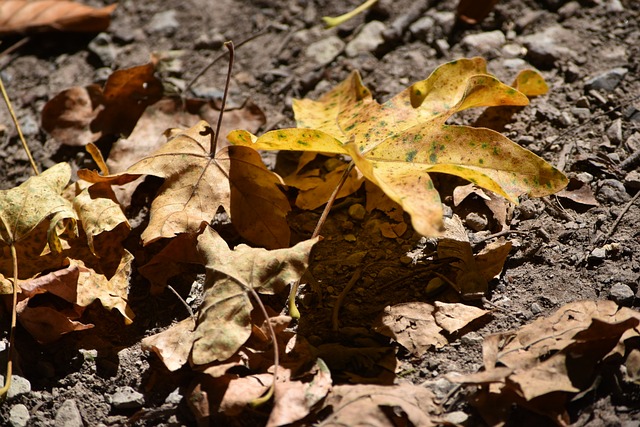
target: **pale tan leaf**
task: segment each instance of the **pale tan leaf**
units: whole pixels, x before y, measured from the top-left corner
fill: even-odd
[[[436,323],[449,333],[454,333],[462,329],[475,320],[489,313],[488,311],[475,307],[458,303],[445,303],[437,301],[435,303],[436,309],[434,315]]]
[[[189,317],[173,325],[164,331],[149,337],[144,338],[141,342],[142,349],[155,352],[165,365],[169,371],[175,371],[181,368],[188,360],[189,355],[193,342],[193,331],[195,327],[195,321]]]

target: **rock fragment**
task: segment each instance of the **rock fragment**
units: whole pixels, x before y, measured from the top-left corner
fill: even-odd
[[[619,67],[607,71],[588,80],[585,84],[585,89],[588,90],[594,89],[599,90],[603,90],[609,92],[613,91],[622,80],[627,73],[629,69],[623,67]]]
[[[374,52],[378,47],[384,43],[383,33],[387,27],[381,21],[371,21],[363,26],[357,35],[346,45],[345,52],[347,56],[354,57],[361,53]]]
[[[81,415],[75,400],[73,399],[66,399],[56,413],[54,425],[56,427],[82,427],[84,426]]]
[[[17,404],[12,407],[9,414],[9,424],[13,427],[26,427],[30,418],[29,411],[25,405],[21,404]]]
[[[128,409],[139,408],[143,406],[145,402],[143,395],[132,388],[128,386],[124,386],[117,389],[115,393],[111,397],[111,405],[116,409]]]

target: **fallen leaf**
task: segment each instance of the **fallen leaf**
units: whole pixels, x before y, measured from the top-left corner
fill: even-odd
[[[414,229],[425,236],[438,235],[442,228],[442,209],[439,195],[427,173],[436,172],[457,175],[517,203],[517,197],[524,193],[536,197],[553,193],[564,187],[566,179],[562,173],[537,156],[490,129],[445,125],[446,120],[455,113],[471,107],[505,105],[528,105],[526,96],[486,73],[485,61],[481,58],[463,59],[442,65],[427,79],[413,85],[382,105],[376,103],[356,71],[318,101],[294,100],[294,111],[298,128],[272,131],[258,137],[240,129],[227,136],[232,143],[261,149],[314,151],[349,155],[365,177],[379,186],[411,215]]]
[[[102,8],[95,8],[71,1],[47,0],[30,1],[26,0],[5,0],[0,3],[0,34],[43,32],[48,31],[89,32],[99,32],[104,31],[109,27],[111,13],[115,10],[117,4],[108,5]]]
[[[460,0],[457,7],[457,14],[460,19],[470,25],[474,25],[479,23],[487,17],[499,0]]]
[[[367,212],[371,212],[375,209],[379,210],[385,213],[389,218],[398,223],[404,223],[404,211],[401,205],[394,201],[389,197],[377,186],[369,181],[365,181],[366,199],[366,207]]]
[[[68,89],[58,94],[45,105],[42,112],[42,127],[59,142],[66,145],[82,146],[108,135],[118,136],[130,134],[146,108],[159,100],[163,93],[162,82],[154,76],[155,66],[151,63],[115,71],[108,78],[103,89],[95,85]]]
[[[453,192],[453,198],[454,206],[458,206],[470,195],[476,195],[479,200],[489,209],[500,226],[500,230],[507,228],[507,203],[505,199],[488,190],[483,190],[472,184],[456,187]],[[475,212],[479,209],[470,208]]]
[[[149,337],[143,338],[141,342],[141,346],[143,350],[155,352],[168,369],[173,372],[181,368],[187,361],[193,344],[195,323],[194,319],[189,317],[171,326],[164,331]]]
[[[437,417],[440,413],[439,407],[435,402],[435,397],[431,391],[424,387],[408,384],[400,384],[389,386],[367,385],[337,385],[333,387],[325,402],[324,408],[332,408],[332,413],[323,421],[322,426],[354,426],[387,427],[391,425],[411,425],[417,427],[424,427],[440,425],[440,421]]]
[[[498,278],[501,273],[512,246],[511,242],[500,239],[500,240],[487,244],[474,258],[480,276],[484,278],[485,281],[489,282],[495,278]]]
[[[575,178],[571,178],[566,188],[557,193],[557,196],[568,199],[580,204],[590,206],[599,206],[598,202],[595,198],[589,185],[582,182]]]
[[[450,334],[456,333],[464,328],[477,319],[488,314],[488,311],[475,307],[458,303],[446,303],[435,301],[435,306],[436,310],[434,315],[436,323]]]
[[[229,146],[218,150],[213,157],[210,153],[214,130],[205,122],[201,121],[190,129],[172,131],[168,142],[156,151],[133,165],[124,173],[103,177],[92,171],[82,170],[78,172],[79,177],[91,182],[109,182],[113,184],[123,184],[132,181],[141,175],[152,175],[166,179],[152,204],[149,224],[142,235],[143,244],[147,245],[162,238],[172,238],[181,233],[197,233],[203,224],[209,224],[220,206],[230,215],[234,226],[241,236],[254,243],[271,249],[289,246],[290,230],[285,217],[290,208],[286,197],[279,187],[281,183],[280,177],[267,169],[256,151],[247,147]]]
[[[442,333],[442,327],[438,325],[434,317],[435,307],[429,304],[415,302],[413,303],[405,303],[392,306],[386,307],[383,314],[376,322],[373,329],[377,332],[381,334],[392,338],[409,351],[413,356],[420,357],[428,350],[433,347],[438,348],[444,347],[448,342],[446,338]]]
[[[251,334],[251,311],[253,307],[251,293],[274,294],[283,290],[285,286],[298,280],[307,268],[309,252],[318,239],[304,241],[291,248],[275,250],[258,249],[239,244],[233,251],[229,249],[225,241],[208,226],[198,239],[198,249],[205,261],[207,272],[203,302],[199,310],[191,361],[196,365],[200,365],[228,359],[245,343]]]

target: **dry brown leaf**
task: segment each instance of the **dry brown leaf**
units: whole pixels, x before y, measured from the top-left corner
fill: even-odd
[[[154,104],[162,97],[163,89],[161,81],[154,76],[155,66],[151,63],[115,71],[108,78],[103,89],[93,85],[68,89],[58,94],[45,105],[42,112],[42,127],[60,143],[75,146],[82,146],[95,141],[106,135],[129,135],[147,106]]]
[[[374,325],[373,329],[377,332],[392,338],[408,350],[410,354],[419,357],[432,347],[440,348],[446,345],[448,341],[441,333],[442,329],[437,323],[434,317],[435,307],[426,303],[412,302],[395,305],[385,308],[384,312]]]
[[[284,182],[289,186],[297,188],[300,190],[295,202],[297,206],[303,209],[311,210],[323,205],[328,201],[330,197],[348,166],[347,164],[338,160],[334,157],[330,157],[325,163],[330,165],[330,170],[323,170],[316,168],[308,170],[304,167],[317,158],[318,153],[314,152],[305,152],[301,156],[296,170],[288,176],[283,178]],[[363,176],[354,168],[350,173],[347,179],[338,193],[337,198],[345,197],[353,193],[359,189],[362,184]]]
[[[512,247],[512,243],[501,239],[500,240],[487,244],[474,258],[479,274],[488,282],[498,277],[501,273],[508,255]]]
[[[498,2],[498,0],[460,0],[457,9],[457,14],[460,19],[468,24],[474,25],[481,22],[493,9]]]
[[[160,359],[170,371],[175,371],[181,368],[188,360],[194,337],[193,332],[195,328],[195,320],[189,317],[173,325],[164,331],[149,337],[144,338],[141,342],[142,350],[155,352]]]
[[[575,178],[570,178],[569,183],[566,188],[557,193],[557,196],[568,199],[580,204],[590,206],[599,206],[598,202],[595,198],[589,185]]]
[[[324,407],[333,409],[332,413],[323,421],[322,426],[329,427],[350,426],[388,427],[398,425],[411,425],[417,427],[425,427],[434,426],[439,424],[437,416],[440,412],[439,406],[435,402],[435,397],[431,391],[424,387],[407,384],[399,384],[391,386],[365,385],[337,385],[333,387],[326,400]]]
[[[475,261],[470,243],[466,232],[459,217],[455,214],[450,218],[444,217],[445,232],[443,236],[438,239],[437,253],[439,259],[450,258],[459,260],[449,264],[458,270],[454,281],[450,282],[463,299],[469,300],[476,299],[483,297],[488,290],[488,285],[487,281],[481,274]]]
[[[450,334],[454,333],[464,328],[475,320],[489,313],[488,311],[475,307],[458,303],[445,303],[437,301],[435,303],[436,310],[434,315],[436,323]]]
[[[484,190],[473,184],[470,184],[456,187],[453,192],[453,198],[454,206],[459,206],[469,195],[473,194],[479,197],[484,205],[489,208],[494,218],[500,226],[501,230],[506,228],[508,202],[502,197],[488,190]]]
[[[0,34],[54,31],[83,32],[100,32],[105,30],[109,27],[111,13],[115,10],[117,4],[109,5],[99,9],[87,6],[76,2],[55,0],[5,0],[0,3]]]
[[[68,310],[64,312],[52,307],[42,306],[32,307],[28,306],[28,300],[23,300],[17,304],[17,314],[21,325],[41,344],[48,344],[55,341],[65,334],[71,332],[93,328],[94,324],[84,324],[76,320],[80,317],[80,313]]]
[[[401,206],[386,195],[382,189],[366,179],[365,183],[366,197],[366,208],[367,212],[371,212],[375,209],[379,210],[385,213],[388,217],[396,222],[400,223],[404,223],[404,211]]]

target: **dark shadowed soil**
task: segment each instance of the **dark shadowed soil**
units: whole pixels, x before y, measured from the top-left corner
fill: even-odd
[[[373,9],[336,29],[324,30],[320,17],[341,14],[360,3],[354,0],[243,0],[123,1],[117,6],[109,31],[99,35],[35,34],[21,49],[0,58],[0,71],[33,154],[42,169],[64,160],[78,167],[91,166],[85,152],[58,146],[40,127],[40,113],[45,102],[67,87],[103,82],[112,70],[148,63],[151,54],[174,54],[177,58],[160,74],[167,87],[183,87],[223,49],[225,39],[239,43],[260,30],[265,33],[238,48],[230,92],[231,104],[250,98],[264,111],[268,122],[261,131],[293,125],[292,98],[318,97],[356,68],[379,101],[424,78],[438,65],[460,57],[484,56],[490,71],[508,83],[526,66],[539,69],[549,85],[550,93],[533,99],[530,106],[516,110],[506,123],[479,112],[456,116],[455,122],[492,127],[584,183],[597,199],[597,206],[557,197],[525,200],[512,213],[509,228],[517,232],[504,236],[514,244],[501,278],[491,283],[486,309],[497,308],[489,321],[441,349],[413,359],[400,350],[401,370],[395,380],[423,384],[443,398],[453,387],[441,376],[451,371],[472,372],[482,367],[482,337],[521,326],[572,301],[611,299],[624,306],[640,307],[638,281],[640,274],[640,204],[627,206],[640,187],[640,97],[640,2],[633,0],[503,0],[480,25],[455,23],[456,0],[381,0]],[[184,396],[193,374],[186,368],[170,375],[156,357],[141,350],[139,341],[188,316],[183,304],[170,292],[150,297],[148,283],[136,276],[131,281],[130,303],[137,316],[132,326],[124,327],[120,317],[93,306],[85,314],[86,320],[96,324],[96,329],[70,334],[52,345],[40,346],[19,328],[17,374],[30,382],[30,388],[0,406],[0,424],[9,425],[18,404],[27,407],[32,426],[195,425]],[[338,205],[327,223],[309,269],[316,283],[302,287],[300,303],[303,316],[297,330],[315,344],[355,342],[360,334],[370,334],[373,321],[388,304],[431,299],[424,277],[411,264],[428,243],[410,229],[395,239],[380,236],[380,214],[367,213],[363,219],[350,217],[348,207],[363,200],[362,192]],[[577,426],[640,426],[640,389],[605,381],[570,406],[571,421]],[[0,187],[6,190],[24,181],[32,173],[6,112],[1,112]],[[478,200],[469,200],[455,211],[466,221],[474,248],[480,250],[500,226]],[[194,95],[213,98],[221,97],[227,65],[221,60],[193,85]],[[459,413],[466,425],[485,425],[466,400],[470,392],[462,388],[448,403],[447,411]],[[294,211],[290,217],[295,240],[310,236],[321,211]],[[338,296],[360,266],[368,266],[341,306],[339,335],[332,331],[332,310]],[[516,411],[508,425],[546,426],[550,421],[525,411]],[[199,287],[184,276],[171,283],[195,307]],[[136,393],[123,408],[113,404],[125,390]],[[372,34],[364,42],[357,36],[366,30],[379,35],[381,29],[385,39],[376,44]],[[5,310],[1,319],[6,343],[9,318]],[[229,422],[256,426],[261,417]],[[64,419],[80,414],[83,425]],[[444,293],[438,298],[455,300],[457,296]],[[91,5],[102,6],[109,1],[91,0]],[[9,37],[3,47],[20,40]],[[389,342],[376,337],[381,347]]]

